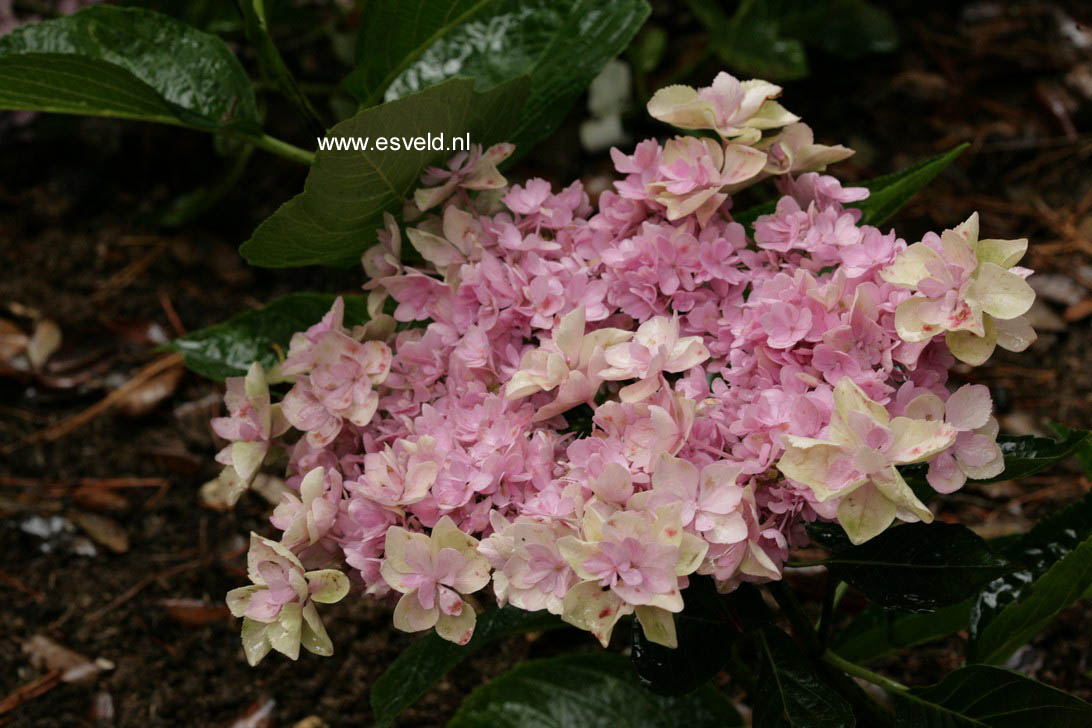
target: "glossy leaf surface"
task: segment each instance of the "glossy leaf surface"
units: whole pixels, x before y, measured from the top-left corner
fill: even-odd
[[[222,39],[150,10],[102,5],[88,8],[73,15],[25,26],[0,39],[0,108],[127,118],[188,126],[209,130],[230,127],[250,133],[258,131],[256,104],[252,84],[241,65]]]
[[[528,661],[477,689],[465,701],[448,724],[448,728],[540,728],[545,727],[616,728],[620,726],[640,726],[644,728],[730,728],[743,725],[743,721],[730,700],[719,690],[707,685],[686,696],[668,697],[655,695],[640,684],[629,668],[625,657],[612,653],[597,652]]]
[[[252,362],[259,361],[267,370],[278,361],[277,349],[286,352],[292,334],[306,329],[319,321],[329,310],[336,298],[336,294],[308,293],[293,293],[273,300],[261,309],[241,313],[222,323],[190,333],[171,342],[166,348],[182,353],[187,367],[205,377],[221,380],[227,377],[244,375]],[[359,296],[345,296],[345,324],[352,325],[361,323],[367,319],[365,300]]]

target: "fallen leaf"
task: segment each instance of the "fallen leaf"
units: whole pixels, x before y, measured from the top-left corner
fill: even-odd
[[[169,397],[175,392],[184,372],[184,368],[180,365],[165,370],[148,379],[129,391],[118,402],[117,406],[125,414],[130,417],[137,418],[146,415],[155,409],[161,402]]]
[[[293,728],[329,728],[327,723],[321,718],[317,716],[309,716],[294,724]]]
[[[37,370],[55,353],[62,343],[62,334],[58,325],[49,318],[39,320],[32,336],[27,344],[26,350],[27,356],[33,368]]]
[[[192,626],[202,626],[223,620],[230,616],[230,612],[226,605],[210,603],[199,599],[174,598],[172,599],[165,599],[160,602],[167,614],[180,623]]]
[[[106,691],[98,691],[92,698],[89,712],[89,716],[93,724],[97,726],[113,726],[116,720],[116,712],[112,695]]]
[[[250,705],[242,715],[230,724],[230,728],[271,728],[274,723],[274,711],[276,703],[272,697],[261,698]]]
[[[22,651],[27,654],[32,665],[38,669],[59,671],[62,682],[86,682],[92,679],[101,669],[88,658],[63,646],[44,635],[36,634],[22,644]]]
[[[1067,275],[1055,273],[1042,273],[1031,277],[1028,282],[1040,298],[1069,306],[1076,304],[1088,295],[1087,289]]]
[[[88,486],[81,486],[73,491],[72,495],[76,503],[82,507],[98,511],[123,511],[129,509],[130,505],[128,500],[111,489]]]
[[[129,539],[126,530],[116,522],[104,516],[79,511],[75,511],[68,517],[84,530],[94,541],[118,554],[127,552],[129,548]]]
[[[1067,330],[1066,322],[1059,316],[1046,304],[1041,300],[1038,299],[1033,302],[1032,306],[1026,314],[1028,321],[1037,332],[1059,332]]]
[[[12,322],[6,319],[0,319],[0,362],[9,362],[25,350],[28,343],[28,337]]]
[[[1092,314],[1092,297],[1082,300],[1068,307],[1063,315],[1064,320],[1068,322],[1074,322],[1082,320]]]

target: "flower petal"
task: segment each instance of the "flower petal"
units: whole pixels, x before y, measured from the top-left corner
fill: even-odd
[[[584,581],[570,588],[563,600],[562,621],[590,632],[597,638],[602,646],[606,647],[609,643],[613,627],[622,616],[633,611],[613,591],[601,589],[596,581]]]
[[[255,666],[272,650],[266,632],[269,625],[246,618],[244,618],[241,634],[242,643],[245,655],[250,666]]]
[[[867,483],[843,498],[837,510],[838,521],[844,528],[852,543],[856,545],[866,542],[883,531],[894,521],[896,509],[895,505],[877,490],[873,484]]]
[[[968,331],[947,332],[945,340],[950,351],[957,359],[973,366],[981,365],[992,355],[997,343],[997,331],[992,318],[986,317],[985,322],[985,336],[978,336]]]
[[[1026,313],[1036,299],[1034,289],[1021,277],[993,263],[988,262],[980,265],[969,295],[978,301],[984,312],[996,318],[1005,320],[1015,318]]]
[[[436,623],[436,631],[439,636],[448,641],[461,645],[466,645],[472,638],[476,623],[476,613],[470,605],[464,603],[464,607],[458,615],[454,616],[442,613],[440,614]]]
[[[310,588],[310,597],[313,601],[321,603],[336,603],[346,596],[350,587],[349,579],[345,574],[335,569],[323,569],[304,573]]]
[[[678,647],[674,616],[671,612],[654,606],[637,606],[635,612],[645,637],[651,642],[674,649]]]
[[[422,607],[416,593],[411,592],[402,595],[397,604],[393,616],[393,624],[397,629],[408,632],[416,632],[429,629],[436,625],[439,615],[439,609],[435,606],[427,610]]]
[[[950,396],[946,404],[946,420],[959,430],[975,430],[987,424],[992,412],[992,401],[988,387],[984,385],[973,385],[969,384],[961,387]]]
[[[332,642],[321,620],[313,603],[309,603],[302,610],[303,622],[300,641],[302,646],[311,653],[323,656],[331,656],[334,651]]]

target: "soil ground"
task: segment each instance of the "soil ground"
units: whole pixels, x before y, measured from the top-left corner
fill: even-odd
[[[414,638],[391,629],[389,606],[353,600],[322,610],[337,651],[331,659],[303,653],[297,666],[275,655],[249,669],[238,645],[238,625],[222,608],[223,593],[242,583],[246,533],[266,530],[270,504],[251,493],[229,514],[198,507],[197,487],[216,474],[214,441],[206,421],[219,410],[219,386],[191,374],[165,375],[136,395],[128,414],[116,409],[53,441],[26,442],[33,434],[89,407],[159,356],[154,348],[181,327],[194,331],[289,290],[356,290],[360,272],[248,270],[234,249],[267,214],[302,187],[301,169],[256,152],[241,184],[198,222],[168,230],[155,222],[170,201],[208,181],[224,164],[201,134],[148,125],[43,117],[23,126],[4,116],[0,126],[0,317],[29,332],[36,314],[58,323],[63,344],[38,374],[0,369],[0,700],[46,676],[23,651],[26,640],[39,633],[87,657],[113,663],[88,684],[60,684],[0,715],[0,726],[118,726],[293,725],[310,715],[343,726],[369,724],[368,689],[389,662]],[[835,171],[846,180],[874,177],[969,140],[973,148],[894,220],[905,239],[955,224],[976,208],[988,237],[1032,239],[1027,265],[1037,270],[1039,342],[1024,355],[999,354],[988,366],[959,376],[991,385],[1006,432],[1044,432],[1051,421],[1092,428],[1092,330],[1092,30],[1077,25],[1083,3],[898,3],[893,5],[903,36],[899,51],[851,63],[811,54],[813,77],[786,85],[785,102],[818,130],[821,142],[845,142],[859,153]],[[988,537],[1017,531],[1089,490],[1089,481],[1071,464],[1045,476],[968,491],[943,499],[940,516],[971,524]],[[1017,657],[1015,665],[1042,680],[1092,699],[1089,663],[1092,604],[1076,604]],[[558,633],[535,641],[517,637],[482,653],[444,680],[399,720],[402,726],[440,726],[471,689],[528,655],[543,655],[582,641]],[[579,108],[566,128],[527,166],[558,181],[600,175],[605,158],[583,156],[575,142]],[[962,651],[957,637],[881,662],[880,669],[911,684],[928,684],[956,664]],[[661,7],[657,17],[666,24],[689,22]],[[668,54],[686,55],[682,30]],[[124,479],[131,488],[103,488],[103,479]],[[699,69],[701,79],[711,78],[715,61]],[[304,145],[308,134],[288,127]],[[861,605],[848,598],[847,615]]]

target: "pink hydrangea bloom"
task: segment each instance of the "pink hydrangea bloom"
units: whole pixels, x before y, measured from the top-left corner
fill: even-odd
[[[653,116],[680,128],[716,132],[610,150],[618,180],[595,201],[578,181],[560,189],[537,177],[510,186],[496,169],[512,146],[473,149],[426,173],[400,224],[387,215],[376,246],[363,254],[370,323],[348,330],[341,298],[321,321],[293,337],[286,359],[271,378],[293,384],[281,403],[273,402],[260,368],[228,384],[228,415],[212,426],[232,443],[219,457],[236,486],[255,473],[274,444],[288,450],[288,494],[272,516],[282,542],[254,540],[252,586],[231,596],[253,659],[274,648],[295,655],[299,644],[328,649],[314,617],[310,569],[344,562],[368,598],[398,597],[393,620],[401,630],[432,630],[457,643],[469,641],[476,621],[472,597],[490,583],[498,603],[558,614],[606,644],[619,617],[634,614],[650,641],[675,645],[674,615],[683,609],[691,575],[712,577],[720,591],[780,578],[791,549],[807,544],[806,523],[836,520],[858,544],[895,522],[933,518],[899,473],[903,465],[928,462],[928,483],[944,494],[1004,468],[987,389],[973,384],[949,393],[948,374],[956,359],[979,364],[997,344],[1017,351],[1035,338],[1022,317],[1032,300],[1019,261],[1027,241],[978,240],[977,219],[909,246],[894,233],[861,223],[867,188],[845,186],[823,169],[849,155],[848,148],[817,144],[811,129],[778,103],[779,86],[720,74],[708,88],[668,87],[648,104]],[[732,219],[734,194],[765,179],[778,194],[775,208],[748,228]]]

